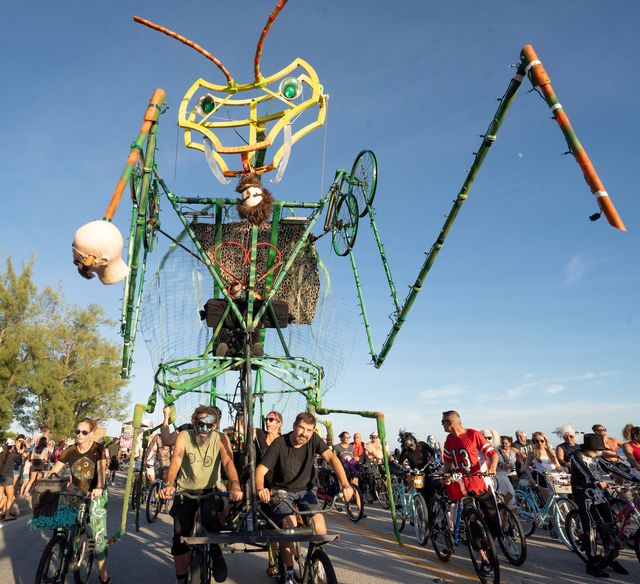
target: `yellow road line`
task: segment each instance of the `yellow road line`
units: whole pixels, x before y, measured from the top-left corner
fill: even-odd
[[[379,544],[385,544],[384,547],[396,555],[409,561],[413,564],[450,578],[453,576],[462,576],[465,581],[469,581],[477,582],[478,578],[475,572],[469,572],[463,568],[455,567],[456,571],[450,570],[444,570],[434,563],[424,557],[425,553],[424,548],[409,544],[403,544],[402,547],[389,539],[387,534],[367,525],[366,530],[349,520],[341,514],[337,513],[332,513],[330,518],[334,519],[344,527],[346,527],[369,540]],[[401,552],[404,550],[416,552],[420,552],[420,556],[416,553],[410,554]]]

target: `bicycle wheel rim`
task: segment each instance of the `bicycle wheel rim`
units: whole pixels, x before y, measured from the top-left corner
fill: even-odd
[[[352,485],[354,493],[352,498],[349,502],[345,501],[346,512],[350,519],[354,522],[358,522],[362,518],[364,511],[364,502],[362,494],[358,486]]]
[[[73,571],[74,577],[76,584],[85,584],[89,581],[94,561],[94,551],[87,533],[83,532],[80,536],[80,544],[77,540],[74,544],[76,547],[74,551],[74,561],[75,567]]]
[[[572,510],[567,515],[565,519],[565,529],[567,533],[567,537],[571,545],[573,550],[583,562],[587,563],[587,557],[584,548],[582,539],[583,537],[583,528],[580,516],[578,510]]]
[[[311,554],[310,580],[312,584],[337,584],[337,578],[331,562],[327,554],[320,548],[316,548]]]
[[[448,562],[453,552],[453,538],[451,532],[445,507],[439,504],[431,525],[430,536],[434,550],[439,559],[444,562]]]
[[[482,584],[487,584],[492,583],[496,584],[500,582],[499,567],[495,545],[486,524],[476,510],[465,511],[464,517],[465,525],[467,532],[467,545],[474,568]],[[492,570],[492,573],[484,573],[482,568],[483,562],[480,551],[484,551],[488,560],[488,564]]]
[[[499,511],[501,518],[501,524],[502,531],[498,541],[504,555],[511,564],[518,566],[522,565],[526,560],[527,550],[525,537],[521,526],[517,518],[511,509],[503,504],[499,504]]]
[[[515,493],[517,508],[517,515],[526,537],[530,537],[536,530],[536,525],[533,512],[525,494],[520,491],[516,491]]]
[[[66,574],[65,563],[66,543],[67,545],[66,537],[61,534],[55,534],[48,543],[44,550],[39,563],[36,574],[36,583],[40,582],[43,583],[63,582]]]
[[[389,509],[390,505],[389,501],[389,497],[386,483],[380,478],[376,479],[375,486],[375,491],[378,502],[380,506],[384,509]]]
[[[367,214],[374,200],[377,184],[377,161],[374,153],[370,150],[363,150],[357,156],[352,167],[350,179],[350,191],[355,197],[357,201],[359,213],[359,217],[362,218]]]
[[[556,500],[553,509],[553,522],[559,539],[565,546],[571,550],[573,550],[566,533],[565,524],[565,520],[568,513],[572,510],[576,508],[575,504],[567,498],[562,497]]]
[[[162,502],[160,495],[160,488],[158,484],[154,484],[149,492],[147,500],[146,513],[147,522],[151,523],[155,522],[159,513]]]
[[[341,196],[336,204],[335,217],[334,225],[332,227],[332,245],[335,253],[340,256],[346,256],[353,248],[356,239],[358,227],[358,207],[357,202],[354,196],[350,194],[346,194]]]
[[[417,494],[414,499],[414,527],[418,543],[423,546],[428,542],[428,514],[426,504],[421,494]]]

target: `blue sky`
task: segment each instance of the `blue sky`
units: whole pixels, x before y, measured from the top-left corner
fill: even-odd
[[[474,2],[290,1],[274,26],[263,51],[263,72],[276,72],[298,55],[312,63],[330,97],[324,159],[324,129],[296,144],[284,179],[273,191],[277,199],[317,200],[338,166],[348,168],[362,147],[376,151],[379,163],[377,217],[398,289],[403,298],[439,229],[497,105],[525,43],[533,44],[551,77],[556,92],[630,232],[623,234],[601,222],[587,221],[597,206],[574,161],[563,154],[567,147],[544,102],[524,85],[388,360],[380,371],[370,366],[364,330],[357,330],[350,368],[324,400],[327,406],[385,411],[391,433],[403,426],[420,434],[441,433],[439,422],[442,409],[459,408],[467,425],[510,433],[517,427],[550,431],[566,421],[585,429],[598,420],[617,435],[624,422],[640,423],[638,269],[640,203],[637,194],[639,82],[635,74],[640,10],[636,2]],[[186,2],[60,3],[3,3],[0,13],[3,68],[0,195],[2,199],[0,259],[36,257],[37,283],[59,285],[74,304],[100,303],[117,319],[123,289],[80,279],[71,263],[70,244],[76,228],[102,215],[154,87],[164,87],[170,107],[159,128],[159,170],[179,194],[231,195],[232,185],[224,188],[213,179],[202,156],[178,143],[176,164],[175,118],[180,97],[198,76],[221,84],[222,76],[211,63],[177,42],[131,22],[134,13],[179,31],[218,56],[240,82],[250,80],[256,41],[274,1],[210,2]],[[362,230],[355,248],[378,348],[386,336],[391,308],[371,237]],[[151,386],[151,371],[141,342],[130,388],[135,400],[145,400]],[[327,256],[331,266],[334,289],[355,302],[355,290],[347,261]],[[335,417],[337,429],[370,431],[371,426],[361,420]],[[126,233],[130,208],[125,200],[114,221]]]

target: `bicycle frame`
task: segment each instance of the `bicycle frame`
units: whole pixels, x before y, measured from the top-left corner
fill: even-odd
[[[551,513],[556,502],[561,496],[555,493],[550,497],[542,508],[540,507],[532,490],[530,489],[522,490],[518,488],[515,492],[521,494],[526,499],[527,503],[533,511],[532,515],[533,515],[532,519],[535,523],[537,527],[543,526],[550,518]]]

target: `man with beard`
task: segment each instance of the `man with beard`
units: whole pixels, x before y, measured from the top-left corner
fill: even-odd
[[[331,465],[339,480],[345,500],[350,501],[354,493],[340,461],[315,431],[316,418],[308,412],[300,412],[293,423],[293,431],[279,437],[272,443],[256,469],[256,490],[261,501],[265,504],[271,502],[271,491],[263,485],[267,473],[272,470],[271,488],[275,490],[287,490],[287,498],[283,500],[274,500],[271,504],[271,514],[274,521],[280,523],[283,528],[291,529],[297,526],[296,517],[292,509],[303,511],[315,511],[320,509],[314,485],[314,457],[319,454],[326,463]],[[294,544],[281,542],[280,546],[281,560],[285,567],[285,577],[284,584],[293,584],[293,562]],[[316,534],[325,535],[327,530],[323,515],[317,514],[312,516]]]
[[[228,439],[214,430],[219,422],[219,409],[201,405],[196,408],[192,416],[193,429],[181,431],[177,436],[167,478],[167,483],[162,492],[163,497],[169,498],[176,494],[171,514],[174,520],[174,532],[172,550],[178,584],[186,584],[189,564],[189,546],[181,541],[182,537],[187,536],[191,533],[199,501],[180,495],[184,492],[191,494],[204,494],[208,492],[225,490],[220,475],[222,465],[231,484],[229,498],[231,502],[242,500],[243,494],[233,460],[233,455]],[[208,532],[216,532],[221,529],[218,513],[223,507],[221,497],[212,496],[201,500],[201,523]],[[227,569],[220,545],[210,545],[213,575],[216,582],[224,582],[227,576]]]

